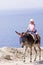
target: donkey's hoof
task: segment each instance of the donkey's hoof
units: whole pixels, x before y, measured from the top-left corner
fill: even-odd
[[[22,61],[25,62],[25,60]]]
[[[36,61],[36,58],[33,60]]]
[[[36,61],[36,59],[33,60]]]
[[[39,61],[41,60],[40,58]]]
[[[32,62],[31,59],[30,62]]]

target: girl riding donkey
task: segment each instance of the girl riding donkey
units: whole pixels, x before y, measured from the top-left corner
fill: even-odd
[[[36,61],[37,53],[37,51],[35,47],[36,45],[36,43],[39,49],[39,61],[41,58],[41,54],[40,41],[40,37],[36,30],[35,25],[35,23],[33,19],[30,19],[30,24],[29,24],[26,32],[24,33],[25,32],[20,33],[16,31],[15,31],[20,37],[20,42],[22,47],[26,46],[24,56],[24,62],[25,60],[25,54],[28,47],[30,48],[30,62],[32,62],[32,46],[34,46],[35,53],[36,53],[34,61]]]

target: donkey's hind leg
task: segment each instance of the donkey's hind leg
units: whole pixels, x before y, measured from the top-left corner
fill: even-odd
[[[30,48],[30,62],[32,62],[32,45]]]
[[[35,53],[35,57],[34,61],[36,61],[37,55],[37,51],[35,46],[34,48],[35,51],[36,55]]]
[[[38,44],[39,52],[39,60],[41,60],[41,51],[40,44]]]

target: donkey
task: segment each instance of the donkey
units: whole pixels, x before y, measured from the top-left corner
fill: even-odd
[[[41,60],[41,54],[40,41],[40,36],[38,34],[39,38],[39,40],[36,35],[36,38],[38,39],[35,40],[33,35],[29,33],[30,34],[26,34],[23,32],[24,33],[20,33],[16,31],[15,31],[20,37],[20,42],[22,46],[22,49],[25,45],[25,49],[24,58],[24,63],[25,61],[25,57],[26,51],[29,46],[30,50],[30,62],[32,62],[32,48],[33,46],[35,51],[36,55],[35,53],[35,57],[34,61],[36,61],[37,54],[36,45],[38,46],[39,50],[39,60]]]

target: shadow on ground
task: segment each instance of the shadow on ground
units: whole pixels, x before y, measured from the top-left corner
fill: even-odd
[[[43,64],[43,60],[39,61],[34,62],[34,65],[38,65]]]

